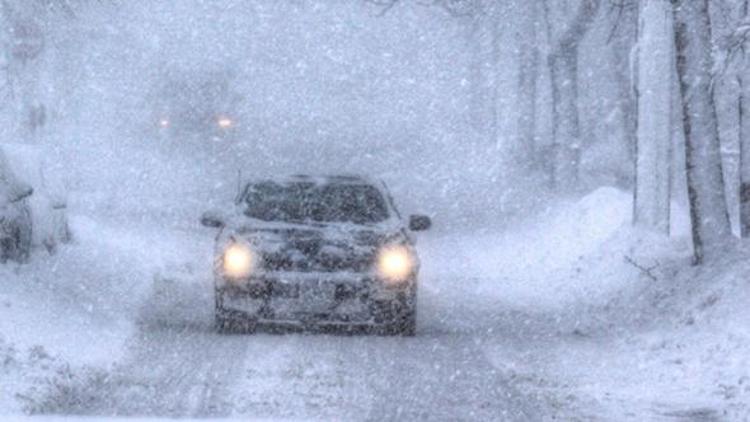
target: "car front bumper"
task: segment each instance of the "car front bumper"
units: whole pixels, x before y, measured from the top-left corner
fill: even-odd
[[[371,326],[386,322],[381,316],[381,310],[396,302],[412,304],[415,291],[415,284],[413,279],[394,285],[389,285],[369,275],[359,274],[299,273],[291,274],[271,274],[240,281],[233,281],[218,279],[216,288],[217,308],[249,318],[260,324],[266,322],[276,324],[296,326],[319,325],[358,325]]]

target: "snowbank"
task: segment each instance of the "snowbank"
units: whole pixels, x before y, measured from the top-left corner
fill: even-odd
[[[51,256],[39,250],[28,264],[20,266],[0,266],[0,379],[0,408],[3,413],[17,411],[24,402],[17,400],[16,393],[23,393],[36,382],[51,377],[62,368],[91,366],[104,368],[121,359],[126,350],[125,344],[145,315],[152,315],[144,305],[153,294],[154,282],[160,274],[171,274],[178,268],[183,273],[196,274],[187,263],[211,259],[211,235],[200,236],[188,231],[166,230],[133,224],[126,226],[113,225],[83,217],[75,217],[71,221],[76,236],[74,242],[67,245]],[[164,302],[157,304],[171,309],[180,296],[161,296]],[[205,297],[195,294],[197,287],[188,291],[194,297]],[[185,295],[184,290],[173,286],[173,290]],[[196,275],[193,280],[208,280]],[[44,355],[49,360],[39,359],[38,355]]]
[[[640,271],[627,260],[637,260],[640,255],[650,255],[655,250],[672,247],[672,243],[651,235],[635,231],[631,226],[632,194],[613,188],[606,187],[595,190],[578,201],[553,205],[539,215],[531,216],[514,227],[501,232],[489,231],[483,234],[463,233],[437,237],[427,236],[421,246],[425,249],[424,282],[426,288],[441,291],[454,288],[454,280],[464,280],[476,296],[493,298],[517,308],[535,309],[540,307],[563,309],[575,303],[599,303],[608,298],[608,294],[638,277]],[[682,209],[675,205],[675,232],[682,233],[686,232]]]
[[[515,313],[511,321],[522,322],[522,327],[502,327],[503,319],[499,319],[498,332],[523,339],[520,343],[509,337],[510,345],[486,345],[487,357],[508,376],[532,388],[560,393],[558,406],[571,410],[570,415],[587,415],[596,420],[658,420],[662,418],[750,421],[750,242],[728,249],[723,259],[698,267],[692,267],[686,210],[674,205],[673,238],[636,230],[630,224],[631,203],[630,194],[604,187],[575,202],[556,207],[509,232],[486,237],[474,245],[467,239],[457,243],[463,247],[437,253],[447,265],[427,266],[437,293],[446,294],[463,275],[473,293],[462,299],[468,306],[477,301],[494,301],[499,313]],[[455,282],[440,281],[447,277]]]
[[[632,280],[629,284],[609,293],[610,299],[605,305],[571,309],[569,313],[559,317],[563,338],[536,361],[550,377],[560,381],[559,389],[581,408],[600,418],[612,420],[643,420],[645,414],[654,419],[672,417],[685,419],[747,421],[750,417],[750,330],[747,323],[750,319],[750,244],[730,252],[723,259],[700,268],[689,267],[686,260],[675,260],[662,256],[651,256],[660,266]]]

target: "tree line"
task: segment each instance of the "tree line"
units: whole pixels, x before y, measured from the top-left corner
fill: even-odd
[[[633,221],[636,225],[668,234],[670,230],[670,205],[677,187],[686,187],[691,217],[695,262],[699,263],[720,253],[731,240],[730,207],[738,208],[740,234],[744,237],[750,236],[750,61],[747,53],[750,24],[748,0],[621,0],[610,2],[599,0],[558,1],[554,0],[519,0],[511,4],[520,23],[517,32],[517,103],[518,110],[517,135],[502,151],[531,171],[540,166],[551,188],[565,192],[574,192],[579,184],[581,156],[586,144],[581,132],[579,86],[581,48],[593,25],[609,25],[610,31],[607,40],[615,70],[610,76],[617,88],[616,102],[624,134],[623,140],[634,170],[620,183],[633,189],[634,197]],[[500,12],[507,3],[493,0],[434,0],[428,5],[441,7],[452,15],[467,19],[474,35],[475,57],[473,82],[476,86],[473,115],[491,143],[498,140],[497,83],[492,80],[498,75],[497,43],[508,16]],[[543,71],[550,86],[552,131],[549,142],[540,143],[538,98]],[[373,0],[385,14],[405,0]],[[675,150],[683,154],[684,172],[675,172]],[[719,123],[723,120],[731,123],[724,140],[720,135]],[[722,117],[717,109],[717,101],[731,106],[722,108]]]

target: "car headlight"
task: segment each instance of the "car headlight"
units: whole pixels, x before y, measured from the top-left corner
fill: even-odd
[[[237,243],[231,245],[224,251],[223,260],[223,269],[226,276],[237,279],[248,277],[253,271],[255,263],[254,255],[250,249],[247,246]]]
[[[233,120],[231,118],[224,116],[218,118],[216,122],[219,128],[222,129],[227,129],[231,128],[234,124]]]
[[[415,265],[415,259],[408,247],[401,245],[397,246],[389,246],[382,248],[378,255],[377,268],[380,276],[387,282],[395,283],[406,281],[412,275]]]

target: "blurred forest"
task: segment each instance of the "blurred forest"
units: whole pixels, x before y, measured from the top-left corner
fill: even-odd
[[[670,200],[688,203],[685,121],[694,108],[685,108],[686,93],[698,89],[716,112],[720,178],[726,192],[707,187],[716,215],[729,214],[734,232],[740,234],[740,180],[750,180],[750,171],[743,171],[743,140],[748,139],[748,0],[678,1],[654,0],[525,0],[503,1],[481,0],[351,0],[237,1],[1,0],[0,142],[36,144],[43,150],[48,177],[64,181],[73,208],[138,218],[197,213],[208,203],[225,201],[235,193],[237,174],[248,178],[277,173],[370,173],[387,180],[406,209],[430,212],[443,227],[503,225],[556,197],[580,193],[608,184],[636,193],[635,222],[668,233]],[[705,86],[688,86],[695,75],[680,73],[679,58],[687,59],[687,70],[706,70]],[[684,49],[676,40],[692,38],[691,47],[705,34],[709,37],[703,49]],[[696,141],[699,152],[710,155],[713,142],[704,136]],[[717,179],[710,169],[696,177]]]

